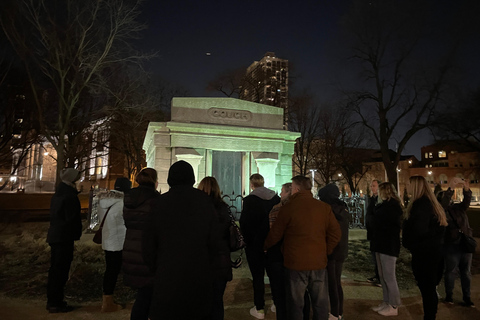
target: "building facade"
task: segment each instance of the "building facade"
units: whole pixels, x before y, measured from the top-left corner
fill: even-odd
[[[235,198],[249,194],[249,176],[254,173],[261,173],[265,179],[265,186],[279,192],[283,183],[291,181],[292,175],[292,159],[295,141],[300,135],[283,129],[283,110],[275,107],[231,98],[172,98],[171,121],[150,123],[145,137],[144,148],[146,154],[147,166],[155,168],[158,172],[159,188],[162,193],[168,191],[167,177],[170,166],[177,161],[184,160],[191,164],[194,170],[196,185],[206,176],[212,176],[216,178],[224,195]]]
[[[261,60],[255,61],[247,68],[245,80],[240,95],[240,99],[282,108],[285,112],[284,121],[285,125],[288,120],[286,115],[288,115],[288,60],[277,58],[274,52],[267,52]]]

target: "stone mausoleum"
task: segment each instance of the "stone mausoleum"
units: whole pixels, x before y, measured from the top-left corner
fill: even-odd
[[[235,196],[244,196],[249,194],[249,176],[254,173],[260,173],[265,179],[265,186],[279,192],[282,184],[291,181],[292,173],[292,159],[295,141],[301,134],[283,130],[283,109],[275,107],[232,98],[173,98],[171,109],[171,122],[153,122],[149,124],[143,147],[146,153],[147,165],[156,169],[159,175],[159,188],[162,193],[168,191],[167,177],[169,168],[174,162],[181,160],[189,162],[195,170],[196,185],[206,176],[212,176],[217,179],[224,195]]]

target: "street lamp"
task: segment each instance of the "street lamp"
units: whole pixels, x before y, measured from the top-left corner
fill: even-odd
[[[314,176],[315,178],[315,172],[318,170],[316,169],[309,169],[310,173],[311,171],[312,181],[312,189],[313,189],[315,185],[315,181]]]

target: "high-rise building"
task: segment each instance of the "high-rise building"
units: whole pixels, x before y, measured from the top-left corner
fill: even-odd
[[[288,109],[288,60],[277,58],[274,52],[267,52],[261,60],[253,62],[247,69],[245,78],[240,96],[241,99],[258,103],[279,107],[284,109],[284,125],[286,128]]]

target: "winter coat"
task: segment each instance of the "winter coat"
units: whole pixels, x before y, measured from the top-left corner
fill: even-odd
[[[328,184],[322,188],[318,192],[318,196],[320,200],[330,205],[335,216],[340,226],[342,234],[340,241],[333,251],[333,253],[328,256],[328,260],[334,260],[340,262],[344,262],[347,257],[348,253],[348,247],[349,223],[350,215],[348,211],[348,207],[345,202],[339,199],[340,193],[338,187],[334,184]]]
[[[370,250],[376,252],[387,255],[398,257],[400,250],[400,235],[403,218],[403,209],[399,202],[392,198],[391,199],[377,203],[373,211],[372,220],[373,236],[370,243]]]
[[[349,223],[350,215],[348,211],[348,207],[345,202],[344,202],[339,199],[337,199],[331,203],[329,203],[331,207],[335,217],[339,224],[342,233],[340,241],[333,251],[328,257],[329,260],[333,260],[341,262],[345,261],[348,255],[348,250],[349,228]]]
[[[145,263],[142,256],[142,240],[143,230],[149,222],[150,214],[158,214],[158,212],[153,212],[155,201],[160,195],[153,187],[145,186],[141,186],[131,189],[125,196],[124,201],[123,218],[125,222],[126,230],[126,235],[123,247],[122,260],[122,266],[124,283],[129,286],[135,288],[140,288],[149,286],[153,286],[153,274]]]
[[[155,274],[153,302],[150,309],[150,319],[154,320],[161,319],[202,319],[211,312],[213,283],[212,261],[214,257],[220,250],[222,240],[220,236],[218,220],[211,198],[202,191],[186,185],[177,185],[171,187],[169,191],[159,197],[156,206],[143,238],[144,252],[144,260]]]
[[[273,191],[264,187],[256,187],[243,201],[243,207],[240,219],[240,227],[245,241],[248,248],[258,251],[263,252],[263,246],[269,230],[269,214],[274,205],[278,204],[280,201],[280,197]]]
[[[314,199],[310,190],[302,190],[290,196],[289,201],[281,208],[277,218],[271,229],[265,242],[264,248],[268,249],[283,238],[284,240],[283,244],[284,266],[289,269],[300,271],[305,270],[314,270],[325,269],[327,265],[327,255],[331,254],[341,238],[341,232],[340,227],[332,211],[331,206],[324,202]]]
[[[123,192],[112,190],[101,196],[99,203],[99,208],[98,212],[99,222],[103,221],[105,214],[108,209],[108,213],[105,219],[102,231],[102,249],[108,251],[119,251],[123,250],[124,240],[125,242],[126,229],[123,217],[123,208],[124,204],[123,200],[124,196]]]
[[[78,197],[78,191],[73,187],[61,182],[58,186],[56,191],[51,200],[50,213],[50,226],[48,232],[46,241],[50,244],[64,242],[75,241],[80,239],[82,231],[81,212],[81,206]]]
[[[427,255],[434,254],[436,255],[441,254],[442,248],[444,241],[445,227],[440,225],[435,215],[433,206],[428,198],[425,196],[414,201],[410,210],[410,217],[404,221],[403,225],[402,240],[403,246],[409,250],[412,254]]]
[[[446,229],[444,242],[446,253],[450,253],[461,252],[460,241],[460,231],[472,237],[472,230],[470,227],[468,217],[465,211],[469,208],[472,196],[472,190],[463,190],[463,200],[461,203],[453,204],[449,204],[453,191],[449,188],[445,193],[444,199],[448,201],[445,205],[442,201],[442,204],[445,208],[448,225]]]
[[[375,206],[376,205],[378,200],[378,196],[373,196],[368,198],[368,203],[365,218],[365,224],[367,231],[367,240],[371,240],[373,236],[373,232],[372,218]]]
[[[216,279],[220,281],[231,281],[233,277],[232,272],[232,265],[230,255],[230,235],[229,228],[231,224],[231,220],[230,211],[228,205],[224,201],[220,201],[214,204],[216,212],[217,221],[219,225],[218,231],[220,240],[218,251],[214,256],[212,266],[214,274]]]

